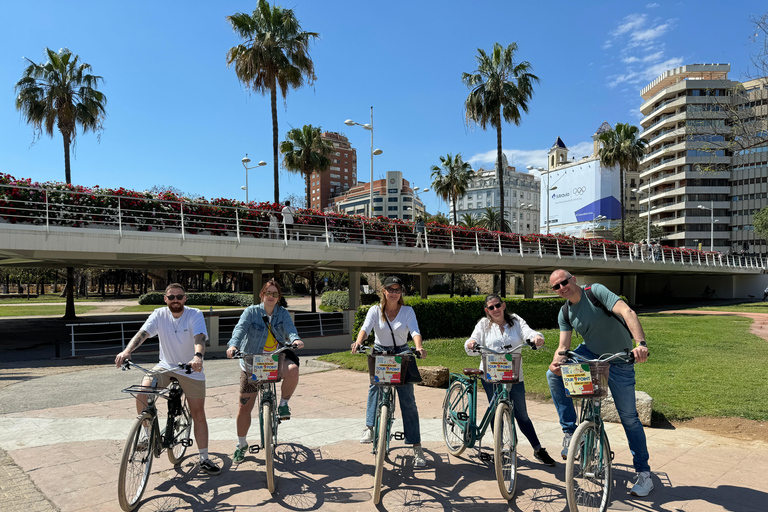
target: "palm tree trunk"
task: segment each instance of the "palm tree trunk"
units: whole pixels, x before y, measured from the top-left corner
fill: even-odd
[[[306,196],[306,207],[309,208],[311,207],[310,181],[310,173],[306,172],[308,173],[304,173],[305,178]],[[321,207],[322,209],[322,204]]]
[[[276,90],[277,86],[276,81],[274,78],[271,88],[271,103],[272,117],[273,139],[273,158],[274,180],[274,203],[279,203],[279,175],[278,152],[278,129],[277,106],[277,94]]]
[[[505,219],[504,215],[505,211],[505,203],[504,188],[502,162],[502,135],[501,122],[497,127],[497,168],[500,196],[499,207],[500,205],[500,227],[499,231],[506,231],[505,226]]]
[[[70,136],[67,132],[62,132],[63,137],[64,149],[65,171],[65,181],[67,184],[71,184],[71,176],[70,153]]]
[[[452,196],[453,210],[453,218],[455,227],[457,225],[458,225],[457,217],[456,204],[456,196]]]
[[[66,290],[65,289],[66,297],[66,302],[64,320],[72,320],[76,319],[74,300],[74,267],[67,267],[66,270],[67,277]]]
[[[621,241],[624,242],[625,240],[625,208],[626,174],[623,166],[620,165],[621,183]]]

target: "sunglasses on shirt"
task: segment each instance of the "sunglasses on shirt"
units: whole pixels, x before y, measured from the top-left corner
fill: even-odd
[[[555,291],[559,290],[562,287],[566,286],[571,278],[570,277],[552,286],[552,289]]]
[[[185,294],[174,295],[170,294],[172,295],[166,295],[166,298],[169,300],[175,300],[173,299],[180,301],[185,297]]]

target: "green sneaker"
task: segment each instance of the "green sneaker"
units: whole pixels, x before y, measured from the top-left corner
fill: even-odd
[[[247,444],[243,447],[236,447],[236,449],[233,456],[233,463],[234,463],[238,464],[243,462],[245,458],[246,453],[248,449],[248,445]]]
[[[287,404],[278,407],[278,412],[280,420],[290,420],[291,416],[290,409],[288,405]]]

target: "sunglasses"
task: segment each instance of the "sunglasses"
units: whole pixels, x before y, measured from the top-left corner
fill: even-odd
[[[388,287],[384,289],[389,293],[396,294],[402,294],[402,289],[400,288],[396,288]]]
[[[489,305],[485,307],[490,311],[493,311],[498,308],[498,309],[502,308],[503,304],[501,303],[497,303],[499,304]]]
[[[170,294],[172,295],[166,295],[166,298],[171,301],[175,299],[176,300],[180,301],[185,298],[185,294],[174,295]]]
[[[280,297],[280,293],[278,292],[272,292],[266,291],[268,292],[264,292],[264,296],[267,297],[278,298]]]
[[[570,277],[552,286],[552,289],[555,291],[559,290],[562,287],[566,286],[571,278]]]

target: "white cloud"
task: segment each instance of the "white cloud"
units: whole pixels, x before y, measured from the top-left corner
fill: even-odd
[[[647,67],[642,73],[644,78],[650,81],[657,77],[667,70],[682,66],[684,61],[682,57],[674,57]]]
[[[550,148],[544,149],[527,150],[511,149],[502,149],[510,165],[514,166],[518,172],[528,173],[527,167],[530,165],[536,168],[540,167],[547,168],[548,162],[548,153]],[[472,166],[474,170],[481,168],[488,170],[494,168],[497,154],[495,149],[486,152],[475,154],[467,160]],[[570,160],[574,157],[578,160],[585,156],[592,154],[593,146],[593,141],[585,141],[568,146]],[[532,171],[533,175],[538,175],[537,171]]]
[[[633,31],[630,37],[632,42],[631,45],[646,45],[656,39],[657,39],[666,33],[669,28],[671,28],[671,23],[668,22],[657,26],[642,30]]]
[[[631,14],[626,16],[623,21],[610,35],[617,37],[628,32],[633,32],[637,29],[643,26],[646,20],[646,15],[642,14]]]
[[[650,9],[659,7],[659,4],[657,3],[650,3],[646,5],[646,8]]]

